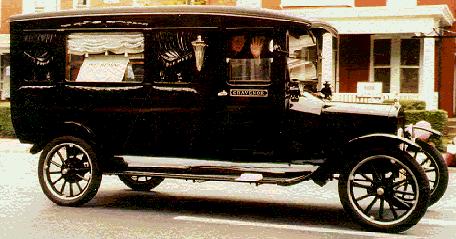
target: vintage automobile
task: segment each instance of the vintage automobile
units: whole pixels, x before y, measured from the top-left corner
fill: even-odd
[[[67,11],[14,16],[11,20],[11,112],[16,134],[22,143],[32,144],[31,153],[41,152],[38,168],[39,181],[45,195],[54,203],[65,206],[81,205],[92,199],[98,191],[103,174],[116,174],[128,186],[135,190],[151,190],[167,178],[201,181],[227,181],[288,186],[311,180],[323,186],[327,180],[338,179],[340,201],[348,214],[369,230],[397,232],[407,230],[418,222],[426,212],[430,196],[430,187],[426,173],[410,152],[421,152],[421,147],[412,140],[397,135],[404,126],[404,113],[399,105],[335,103],[323,101],[295,88],[292,79],[316,80],[321,82],[323,39],[337,38],[337,30],[324,22],[285,15],[274,11],[216,7],[180,7],[119,8]],[[140,164],[128,159],[147,156],[148,162]]]

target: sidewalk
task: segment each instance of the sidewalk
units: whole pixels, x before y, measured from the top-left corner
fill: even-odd
[[[18,152],[24,153],[24,152],[28,153],[31,147],[31,145],[29,144],[21,144],[18,139],[8,138],[0,138],[0,151],[3,152]]]

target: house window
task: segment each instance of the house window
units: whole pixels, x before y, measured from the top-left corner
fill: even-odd
[[[390,92],[391,65],[391,39],[379,39],[374,41],[373,57],[374,65],[374,81],[381,82],[383,83],[383,93],[386,93]]]
[[[73,0],[73,8],[85,8],[89,7],[89,0]]]
[[[35,12],[39,13],[40,12],[44,12],[45,10],[45,5],[44,0],[35,0]]]
[[[400,45],[401,49],[401,53],[400,80],[400,93],[418,93],[419,70],[420,66],[420,40],[416,39],[402,39]]]
[[[371,65],[372,63],[371,78],[372,81],[381,82],[383,83],[383,93],[391,93],[395,92],[400,93],[418,93],[420,74],[420,69],[421,39],[404,39],[394,38],[392,39],[374,39],[372,46]]]

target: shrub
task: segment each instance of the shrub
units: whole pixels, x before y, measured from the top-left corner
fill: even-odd
[[[425,110],[426,106],[426,104],[424,101],[416,100],[399,100],[399,102],[404,109],[405,110]],[[382,102],[388,104],[392,104],[396,101],[392,100],[386,100]]]
[[[419,121],[424,120],[430,123],[433,129],[443,132],[447,125],[448,119],[448,115],[446,111],[442,110],[427,111],[425,110],[407,110],[403,113],[405,113],[406,124],[414,124]],[[439,150],[444,151],[444,146],[441,138],[435,139],[437,138],[431,138],[431,142],[433,142]]]
[[[11,118],[11,116],[9,104],[1,104],[0,107],[0,137],[15,137],[14,129],[12,125]]]

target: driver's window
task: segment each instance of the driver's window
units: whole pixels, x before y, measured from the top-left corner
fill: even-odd
[[[318,53],[317,46],[315,38],[310,35],[295,35],[289,34],[289,56],[287,61],[290,77],[293,81],[298,81],[301,89],[305,91],[309,91],[312,92],[316,91],[316,87],[318,80],[318,66],[317,68],[318,60]]]

